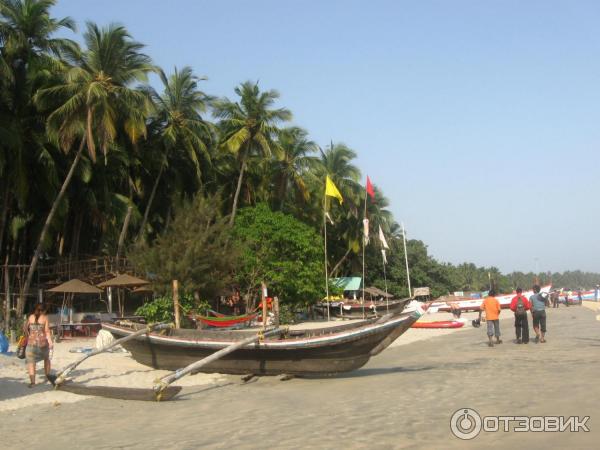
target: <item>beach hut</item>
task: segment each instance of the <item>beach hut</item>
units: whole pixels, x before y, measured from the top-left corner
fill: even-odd
[[[119,274],[114,277],[98,284],[97,286],[101,288],[118,288],[118,293],[117,297],[118,299],[119,313],[122,318],[124,315],[124,302],[121,294],[124,294],[121,289],[128,288],[132,289],[148,285],[150,284],[150,282],[128,274]],[[112,301],[112,297],[109,293],[109,305]]]
[[[370,295],[371,299],[371,300],[381,298],[385,299],[389,299],[393,298],[393,295],[386,292],[376,287],[371,286],[373,287],[369,287],[365,288],[365,293]]]
[[[347,298],[353,298],[355,299],[361,295],[360,290],[361,292],[362,278],[360,277],[341,277],[337,278],[332,278],[330,281],[331,286],[333,286],[339,289],[343,290],[344,296]]]
[[[47,290],[47,292],[54,293],[63,293],[63,298],[62,305],[60,310],[58,327],[62,332],[63,318],[63,312],[65,308],[68,308],[69,314],[69,323],[73,324],[73,299],[75,295],[83,294],[86,295],[102,295],[102,290],[79,279],[73,279]]]

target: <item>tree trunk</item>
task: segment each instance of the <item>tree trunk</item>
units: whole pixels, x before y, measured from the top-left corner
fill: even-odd
[[[9,182],[7,177],[5,189],[3,205],[2,210],[2,215],[0,221],[0,255],[3,249],[4,237],[7,219],[10,202],[10,195]]]
[[[119,271],[120,263],[120,257],[126,236],[133,208],[132,206],[129,206],[127,212],[123,225],[119,239],[118,244],[117,252],[116,256],[117,272]]]
[[[136,239],[138,242],[145,234],[145,228],[149,215],[150,210],[161,178],[165,167],[165,163],[163,163],[159,172],[158,176],[155,181],[148,203],[146,207],[141,225],[138,235]]]
[[[74,229],[74,233],[72,245],[72,254],[76,260],[78,259],[80,243],[80,239],[83,222],[84,217],[82,212],[79,212],[75,218]]]
[[[17,317],[21,317],[24,311],[25,301],[25,296],[30,287],[42,250],[43,244],[50,227],[52,221],[71,181],[81,157],[85,143],[85,137],[82,137],[78,151],[68,173],[54,202],[45,222],[35,251],[30,264],[24,286],[20,293],[17,305]]]
[[[329,275],[331,278],[339,269],[341,265],[346,259],[350,253],[351,251],[351,249],[349,248],[340,260],[339,260],[331,271]]]
[[[279,211],[283,212],[283,209],[286,198],[287,192],[287,185],[288,185],[286,176],[282,176],[281,182],[280,185],[279,195],[281,196],[280,200]]]
[[[238,199],[240,194],[242,183],[244,173],[246,166],[246,158],[247,154],[244,149],[244,153],[242,157],[242,161],[241,168],[233,203],[232,211],[229,224],[231,226],[233,226],[237,209]]]

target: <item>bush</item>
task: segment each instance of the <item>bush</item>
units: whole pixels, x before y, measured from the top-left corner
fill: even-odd
[[[136,310],[135,315],[143,316],[147,323],[164,322],[174,322],[174,315],[173,300],[172,296],[163,296],[155,299],[151,302],[147,303]],[[186,316],[191,310],[202,311],[209,308],[208,302],[204,301],[197,302],[192,295],[184,295],[180,297],[181,315]]]

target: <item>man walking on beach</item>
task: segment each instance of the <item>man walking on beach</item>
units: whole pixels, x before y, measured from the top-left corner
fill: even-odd
[[[529,331],[528,326],[527,311],[530,310],[530,304],[526,297],[522,295],[522,289],[517,287],[516,292],[517,295],[511,300],[510,309],[514,312],[515,318],[515,325],[517,344],[527,344],[529,341]]]
[[[533,288],[534,294],[530,298],[533,327],[536,334],[535,342],[545,343],[546,323],[546,313],[545,309],[546,303],[544,297],[540,293],[540,285],[534,285]]]
[[[485,312],[487,325],[487,333],[489,341],[487,346],[493,347],[492,337],[495,335],[496,339],[496,344],[501,344],[500,336],[499,317],[501,309],[499,301],[495,297],[495,293],[494,289],[491,289],[487,297],[483,300],[479,314],[479,320],[481,320],[482,312]]]

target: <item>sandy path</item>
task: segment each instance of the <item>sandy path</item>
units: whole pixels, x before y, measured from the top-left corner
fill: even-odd
[[[468,327],[459,332],[388,349],[362,369],[338,378],[299,379],[283,382],[274,377],[265,377],[246,384],[241,383],[239,377],[227,376],[215,386],[186,387],[177,401],[160,404],[119,401],[95,398],[76,403],[23,409],[2,415],[2,429],[11,430],[3,439],[8,448],[29,448],[40,445],[46,448],[63,448],[74,445],[87,448],[159,448],[190,449],[205,446],[212,448],[459,448],[596,448],[600,435],[598,393],[600,326],[592,312],[581,306],[548,311],[548,344],[515,345],[509,341],[513,334],[511,321],[503,321],[504,344],[490,349],[485,344],[485,330]],[[475,408],[481,415],[591,415],[590,433],[483,433],[473,441],[461,441],[451,435],[448,422],[455,411],[465,407]],[[33,419],[40,435],[28,435]]]

